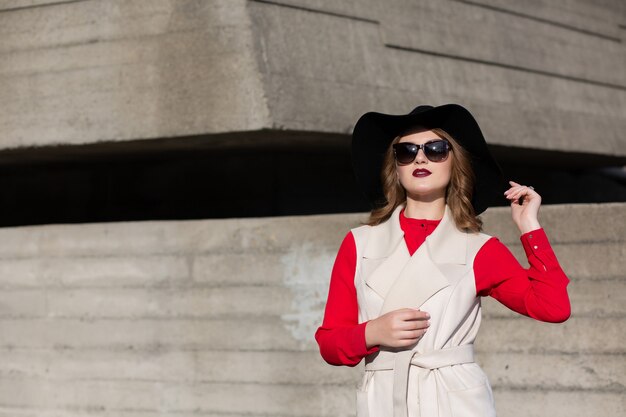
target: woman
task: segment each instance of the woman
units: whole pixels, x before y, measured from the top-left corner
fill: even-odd
[[[361,387],[357,391],[357,416],[485,417],[495,415],[492,392],[486,377],[473,358],[473,345],[480,323],[480,296],[492,296],[514,311],[541,321],[563,322],[571,315],[566,287],[569,281],[563,272],[537,219],[541,196],[531,188],[511,181],[503,196],[510,200],[513,220],[519,230],[530,268],[524,269],[498,239],[480,232],[482,224],[478,216],[503,189],[500,169],[490,154],[478,125],[470,113],[460,105],[450,104],[437,107],[419,106],[407,115],[364,114],[358,121],[353,134],[353,163],[357,180],[374,206],[368,224],[351,230],[341,245],[333,269],[324,319],[315,336],[324,359],[330,364],[353,366],[365,358],[365,373]]]

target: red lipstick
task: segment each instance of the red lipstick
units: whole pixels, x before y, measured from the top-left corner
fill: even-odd
[[[415,177],[425,177],[431,174],[431,173],[429,170],[425,169],[417,169],[413,171],[412,175]]]

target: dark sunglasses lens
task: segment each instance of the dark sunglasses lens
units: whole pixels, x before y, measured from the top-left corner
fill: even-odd
[[[428,159],[433,162],[440,162],[446,159],[448,155],[448,145],[446,141],[442,140],[438,140],[425,144],[424,149],[425,154]]]
[[[408,164],[413,162],[417,154],[417,146],[413,144],[409,143],[399,143],[394,145],[395,155],[397,161],[401,164]]]

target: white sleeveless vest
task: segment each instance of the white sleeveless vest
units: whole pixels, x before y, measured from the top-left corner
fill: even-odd
[[[407,307],[420,309],[429,313],[431,323],[423,338],[410,349],[383,348],[365,358],[365,373],[361,387],[357,391],[357,417],[494,417],[495,410],[491,388],[484,373],[473,360],[473,344],[481,322],[480,298],[476,296],[476,288],[473,267],[474,258],[481,247],[491,237],[482,233],[466,233],[457,229],[447,204],[441,222],[412,256],[408,252],[399,218],[402,205],[393,212],[389,220],[377,226],[362,226],[352,230],[356,245],[357,257],[355,277],[360,323],[374,319],[388,312]]]

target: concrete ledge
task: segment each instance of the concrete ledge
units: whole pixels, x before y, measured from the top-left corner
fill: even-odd
[[[354,391],[363,368],[330,367],[320,358],[313,335],[322,318],[330,273],[337,247],[349,229],[365,219],[366,213],[271,218],[36,226],[0,229],[0,333],[4,336],[0,342],[0,415],[55,416],[91,415],[100,409],[120,415],[237,415],[318,416],[353,415]],[[477,341],[477,358],[492,381],[500,415],[513,416],[521,410],[531,414],[550,409],[558,416],[581,417],[589,410],[588,402],[609,415],[619,409],[624,390],[624,336],[613,330],[624,323],[624,268],[625,204],[542,206],[540,219],[571,279],[572,318],[564,324],[544,324],[512,313],[491,299],[485,299],[483,325]],[[523,253],[508,208],[494,208],[483,214],[486,230],[506,243],[524,264]]]

